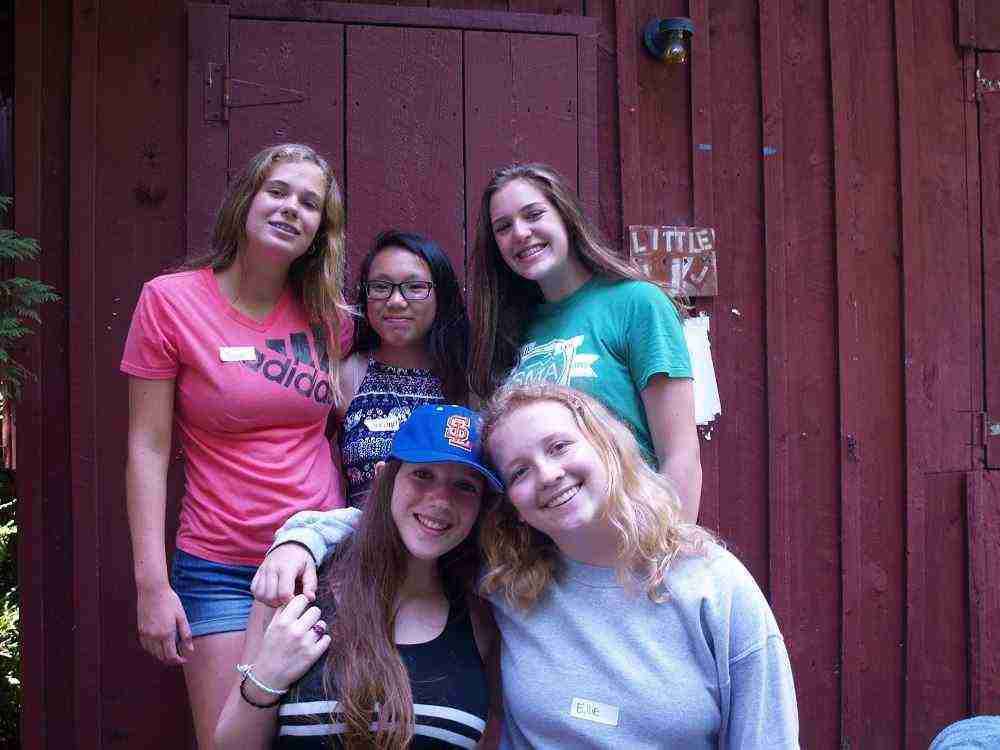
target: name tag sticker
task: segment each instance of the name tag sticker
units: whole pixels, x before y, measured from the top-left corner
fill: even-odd
[[[390,431],[394,432],[399,429],[404,420],[399,415],[394,414],[379,418],[367,418],[364,423],[370,432],[386,432]]]
[[[252,346],[246,346],[228,347],[224,346],[219,348],[219,354],[221,362],[234,362],[255,361],[257,358],[256,349]]]
[[[577,719],[581,719],[612,726],[618,726],[619,718],[619,707],[574,697],[571,702],[570,711],[570,716]]]

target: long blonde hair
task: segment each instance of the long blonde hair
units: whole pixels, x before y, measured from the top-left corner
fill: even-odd
[[[506,387],[496,392],[484,409],[483,441],[489,452],[491,438],[498,425],[517,409],[538,402],[552,402],[567,409],[606,467],[608,478],[607,519],[618,534],[618,578],[624,587],[645,591],[650,600],[660,603],[666,599],[665,577],[673,560],[682,552],[699,553],[713,537],[707,530],[681,520],[679,498],[670,480],[649,468],[631,431],[591,396],[564,386],[548,383]],[[527,610],[537,601],[557,572],[558,550],[552,539],[523,522],[510,502],[501,497],[485,512],[480,540],[486,568],[479,588],[484,595],[500,592],[509,604]]]

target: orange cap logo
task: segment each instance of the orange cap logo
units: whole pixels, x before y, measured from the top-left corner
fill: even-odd
[[[448,417],[445,428],[444,435],[450,445],[471,452],[472,448],[470,441],[470,428],[471,422],[468,417],[456,414]]]

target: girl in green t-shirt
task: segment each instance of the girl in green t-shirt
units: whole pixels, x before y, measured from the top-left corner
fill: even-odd
[[[540,164],[517,164],[497,170],[483,193],[476,235],[470,288],[476,291],[471,337],[470,384],[481,397],[490,397],[518,365],[522,347],[528,344],[534,353],[545,346],[556,352],[581,351],[577,365],[535,368],[531,377],[550,379],[592,393],[631,424],[639,439],[652,447],[661,472],[672,479],[681,497],[684,520],[697,521],[702,477],[698,436],[694,419],[694,393],[682,330],[673,302],[667,296],[649,295],[646,277],[612,250],[585,215],[576,194],[553,168]],[[604,315],[622,319],[620,329],[609,335],[575,319],[562,335],[546,341],[525,341],[527,333],[538,316],[556,312],[579,292],[593,295],[593,278],[604,279],[605,286],[632,285],[632,290],[618,289]],[[635,320],[662,320],[670,342],[652,339],[646,326],[626,322]],[[620,375],[607,375],[591,364],[603,357],[602,366],[617,365]],[[650,347],[681,355],[649,360]],[[600,353],[587,353],[588,335],[594,348],[600,343]],[[624,403],[635,403],[638,414],[629,414]],[[608,388],[609,379],[624,384]],[[632,308],[627,317],[621,313],[624,307]]]

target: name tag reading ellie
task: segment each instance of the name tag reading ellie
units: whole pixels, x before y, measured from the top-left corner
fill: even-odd
[[[231,347],[223,346],[219,348],[219,354],[221,362],[232,362],[255,361],[257,358],[256,349],[252,346],[243,346]]]
[[[618,726],[619,716],[619,707],[574,697],[571,702],[569,713],[571,717],[595,722],[611,726]]]

